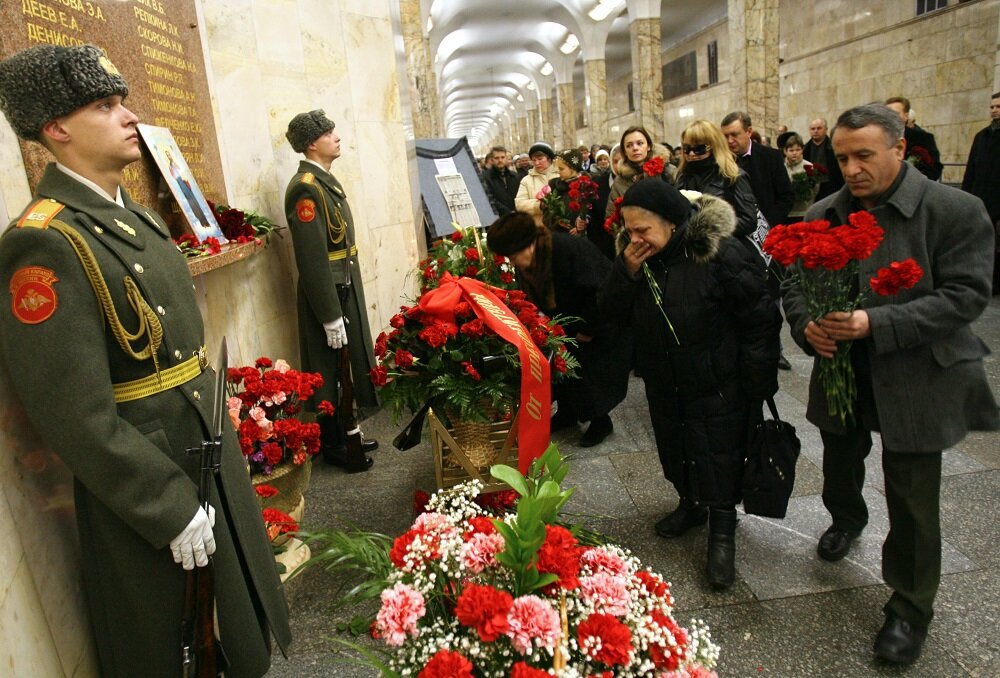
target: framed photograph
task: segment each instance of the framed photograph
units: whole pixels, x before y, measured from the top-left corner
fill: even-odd
[[[138,124],[139,132],[178,204],[193,234],[203,241],[209,237],[216,237],[221,244],[227,242],[216,219],[168,128],[142,124]]]

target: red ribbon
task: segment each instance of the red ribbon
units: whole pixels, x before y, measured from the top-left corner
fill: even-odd
[[[476,279],[464,277],[457,278],[446,272],[439,281],[439,287],[424,294],[418,304],[421,311],[455,325],[454,307],[463,300],[468,302],[477,316],[502,338],[518,349],[521,368],[521,388],[520,415],[518,419],[519,470],[523,474],[527,473],[533,460],[541,455],[548,446],[550,434],[551,388],[549,364],[540,350],[534,343],[525,327],[504,303],[491,290],[489,286]]]

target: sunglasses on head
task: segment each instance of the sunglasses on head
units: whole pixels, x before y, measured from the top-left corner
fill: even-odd
[[[707,144],[701,144],[693,146],[688,144],[682,144],[682,150],[684,154],[688,154],[701,155],[706,153],[710,150],[710,146]]]

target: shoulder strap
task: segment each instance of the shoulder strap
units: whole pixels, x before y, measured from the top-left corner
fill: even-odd
[[[777,410],[775,402],[773,397],[768,397],[765,402],[766,402],[768,406],[774,420],[777,421],[781,421],[780,417]]]
[[[16,228],[31,228],[44,229],[48,228],[50,222],[65,206],[65,205],[51,198],[43,198],[38,200],[26,210],[22,217],[16,222]]]

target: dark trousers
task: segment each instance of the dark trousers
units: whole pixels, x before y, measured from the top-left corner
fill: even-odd
[[[885,608],[912,624],[926,626],[933,618],[933,603],[940,581],[941,563],[940,496],[942,452],[916,453],[899,452],[884,449],[882,458],[890,531],[883,545],[882,572],[885,583],[894,590]],[[824,446],[823,469],[824,477],[823,500],[835,528],[860,532],[868,522],[868,513],[862,493],[865,474],[864,461],[870,452],[872,444],[871,432],[855,426],[842,435],[821,431]]]

